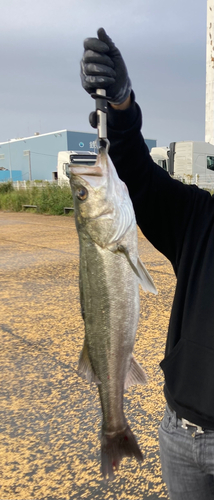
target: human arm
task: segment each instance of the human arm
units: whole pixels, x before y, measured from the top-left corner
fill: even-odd
[[[116,105],[118,104],[111,103],[112,108],[116,110],[121,111],[125,110],[129,108],[131,104],[131,95],[129,95],[126,99],[126,100],[122,102],[123,103]]]
[[[165,255],[170,259],[176,269],[183,240],[190,216],[192,212],[195,196],[195,189],[184,185],[177,181],[172,180],[170,176],[154,163],[150,155],[141,133],[141,112],[139,106],[135,103],[134,94],[130,96],[131,84],[125,64],[120,53],[103,29],[97,31],[99,39],[87,39],[84,45],[85,50],[81,65],[81,75],[83,87],[90,93],[94,92],[98,87],[106,89],[109,102],[108,113],[108,137],[110,141],[110,155],[120,176],[127,184],[134,207],[138,224],[148,239]]]
[[[193,210],[195,199],[195,187],[184,185],[180,182],[172,179],[168,173],[155,164],[151,157],[147,146],[141,133],[142,120],[141,111],[135,100],[133,92],[131,98],[131,105],[125,110],[116,110],[109,106],[108,111],[108,137],[110,141],[110,155],[120,177],[127,184],[134,208],[138,225],[149,241],[171,261],[175,270],[177,269],[183,241],[191,214]]]

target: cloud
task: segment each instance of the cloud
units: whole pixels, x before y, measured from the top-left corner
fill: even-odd
[[[206,32],[206,7],[202,0],[198,0],[196,9],[194,0],[149,0],[108,0],[108,4],[101,0],[45,0],[7,0],[1,7],[1,33],[0,37],[1,77],[1,91],[0,104],[1,108],[0,141],[19,135],[33,134],[40,127],[40,133],[58,129],[89,130],[88,114],[94,107],[94,102],[81,88],[79,73],[79,64],[83,50],[83,41],[86,36],[95,36],[98,28],[103,25],[120,49],[126,61],[138,101],[143,108],[145,133],[166,143],[188,133],[192,129],[193,138],[204,138],[205,54]]]

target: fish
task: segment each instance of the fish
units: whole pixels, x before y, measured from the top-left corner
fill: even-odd
[[[73,197],[76,228],[79,238],[79,283],[81,312],[85,327],[84,344],[79,358],[78,373],[90,383],[96,383],[98,388],[103,418],[101,434],[101,471],[105,480],[113,480],[122,458],[126,456],[142,461],[143,455],[124,415],[123,404],[124,391],[134,384],[145,384],[147,379],[145,372],[132,354],[139,317],[139,284],[146,291],[158,294],[152,279],[138,255],[137,226],[133,206],[126,186],[119,176],[106,150],[103,146],[98,152],[96,162],[93,166],[83,165],[70,165],[70,181]]]

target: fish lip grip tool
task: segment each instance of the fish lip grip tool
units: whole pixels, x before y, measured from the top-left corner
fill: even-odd
[[[108,99],[106,95],[106,90],[104,89],[98,89],[97,88],[96,93],[92,93],[90,96],[96,100],[96,115],[93,111],[90,115],[89,120],[92,126],[98,130],[98,134],[99,148],[104,147],[106,148],[107,152],[108,152],[110,145],[110,144],[107,138],[107,101]]]

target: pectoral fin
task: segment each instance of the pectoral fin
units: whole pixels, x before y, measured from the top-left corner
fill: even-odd
[[[137,263],[137,267],[133,262],[129,252],[127,248],[122,245],[121,244],[118,248],[119,251],[124,253],[131,267],[137,276],[142,287],[145,292],[149,291],[150,292],[156,294],[158,293],[153,281],[153,280],[150,275],[146,268],[138,256]]]
[[[101,382],[100,381],[94,372],[88,355],[88,351],[87,346],[85,340],[84,342],[83,349],[82,349],[79,360],[78,368],[78,372],[80,376],[84,379],[85,379],[90,383],[95,382],[96,384],[100,384]]]
[[[140,258],[138,257],[137,263],[137,267],[138,273],[140,278],[139,279],[141,285],[144,291],[148,291],[157,295],[158,293],[153,281],[153,280]]]
[[[136,361],[134,357],[132,356],[131,360],[130,367],[125,380],[124,387],[125,390],[129,388],[131,386],[137,384],[145,385],[147,382],[147,378],[146,374],[140,364]]]

